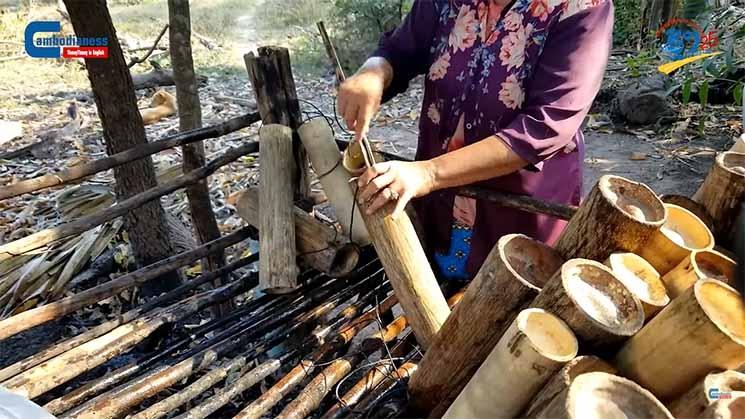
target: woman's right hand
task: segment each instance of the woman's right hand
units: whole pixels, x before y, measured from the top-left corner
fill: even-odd
[[[356,74],[349,78],[340,86],[337,98],[338,111],[345,121],[349,129],[355,131],[355,140],[358,141],[366,135],[371,121],[380,106],[384,90],[392,78],[393,71],[390,65],[385,59],[378,57],[372,57],[364,64]]]

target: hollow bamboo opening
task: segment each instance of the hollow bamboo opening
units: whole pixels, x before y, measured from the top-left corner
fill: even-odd
[[[668,219],[660,229],[660,233],[678,246],[689,251],[701,250],[713,247],[714,243],[713,235],[706,225],[694,214],[690,211],[680,206],[672,204],[664,204],[668,211]]]
[[[730,284],[734,282],[736,263],[731,258],[717,251],[711,250],[693,251],[691,255],[662,278],[670,296],[674,298],[693,286],[698,280],[706,278],[715,279]]]
[[[533,349],[544,357],[557,362],[567,362],[576,356],[578,349],[578,342],[572,330],[560,319],[554,315],[542,309],[531,308],[523,310],[518,316],[517,320],[518,328],[528,339]]]
[[[566,402],[566,406],[569,418],[596,419],[668,418],[672,419],[672,416],[662,403],[654,397],[651,393],[632,381],[618,376],[601,372],[593,372],[580,375],[574,380],[569,389]]]
[[[694,292],[697,300],[701,308],[711,321],[719,330],[741,346],[745,346],[745,303],[739,293],[727,285],[720,281],[709,279],[704,279],[697,282],[694,286]]]
[[[331,267],[329,271],[329,276],[333,277],[342,276],[352,272],[359,262],[360,250],[358,246],[352,243],[347,243],[339,248],[334,256]]]
[[[579,259],[575,259],[565,263],[562,268],[562,281],[564,290],[576,305],[591,321],[604,330],[622,336],[630,336],[634,334],[642,327],[644,320],[644,314],[642,304],[607,267],[594,261]]]
[[[721,153],[716,157],[717,162],[721,167],[730,172],[741,176],[745,176],[745,151],[737,152],[730,151],[728,152]]]
[[[666,212],[660,200],[650,188],[641,183],[634,182],[618,176],[607,175],[600,178],[599,185],[601,191],[606,199],[619,209],[626,215],[640,222],[655,224],[661,224],[665,220]]]
[[[538,292],[562,265],[563,261],[560,255],[550,247],[542,243],[520,234],[511,234],[501,238],[498,243],[501,258],[510,272],[528,287],[534,289]]]
[[[705,206],[686,196],[673,194],[667,194],[660,196],[660,198],[664,204],[673,204],[681,207],[693,213],[706,224],[706,226],[712,229],[714,225],[713,219],[707,210]]]
[[[740,392],[745,391],[745,374],[736,371],[729,370],[716,374],[709,374],[704,380],[704,385],[705,395],[709,403],[715,402],[716,398],[711,398],[711,394],[708,390],[712,388],[716,388],[721,392]]]
[[[643,258],[633,253],[623,253],[619,252],[613,254],[606,260],[605,264],[612,269],[616,276],[642,303],[646,319],[650,318],[663,307],[669,303],[670,299],[667,293],[665,285],[662,281],[659,274],[654,267]]]

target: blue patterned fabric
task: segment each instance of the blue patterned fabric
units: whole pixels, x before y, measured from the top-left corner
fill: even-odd
[[[471,228],[460,225],[454,225],[451,229],[450,246],[447,254],[439,253],[435,253],[434,259],[442,276],[448,280],[467,280],[468,276],[466,268],[466,264],[471,248],[471,240],[472,232]]]

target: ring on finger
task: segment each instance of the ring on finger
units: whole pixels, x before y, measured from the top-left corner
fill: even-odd
[[[395,201],[399,199],[399,194],[395,191],[389,188],[386,188],[386,195],[388,200],[390,200]]]

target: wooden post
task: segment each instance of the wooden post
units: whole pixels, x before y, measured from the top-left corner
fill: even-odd
[[[710,249],[714,247],[714,237],[706,225],[690,211],[673,204],[664,204],[667,211],[668,216],[664,224],[651,238],[638,254],[654,266],[660,275],[665,275],[682,261],[687,258],[692,251]]]
[[[558,395],[537,418],[544,419],[620,418],[641,418],[674,419],[670,413],[660,401],[656,399],[652,393],[630,380],[603,372],[591,372],[578,376],[568,388]]]
[[[291,174],[293,165],[292,156],[292,130],[285,126],[274,124],[263,126],[260,131],[261,150],[260,171],[259,205],[265,209],[259,214],[260,257],[260,287],[267,293],[291,293],[297,286],[296,248],[295,227],[293,211],[293,198]]]
[[[409,390],[413,408],[422,415],[441,416],[458,395],[521,310],[527,307],[546,282],[563,263],[561,257],[549,246],[523,235],[512,234],[501,237],[488,256],[475,278],[467,288],[462,300],[453,310],[419,364],[421,368],[411,379]]]
[[[706,278],[716,279],[731,285],[735,283],[735,276],[736,262],[728,256],[714,250],[693,251],[687,258],[682,261],[662,278],[668,293],[671,298],[675,298],[694,285],[696,281]]]
[[[562,267],[544,287],[530,306],[542,308],[556,315],[566,322],[579,338],[586,349],[599,348],[606,349],[633,335],[640,330],[644,322],[644,313],[641,303],[607,267],[597,262],[584,259],[573,259],[566,262]]]
[[[257,106],[264,125],[271,124],[281,124],[289,127],[294,131],[298,129],[302,120],[302,116],[298,102],[288,48],[269,46],[258,48],[257,55],[251,52],[243,56],[248,74],[256,99]],[[299,138],[293,136],[293,151],[295,158],[295,163],[293,167],[293,182],[296,200],[310,200],[310,181],[307,157]]]
[[[305,261],[310,266],[333,277],[338,277],[348,274],[356,267],[359,260],[359,247],[347,241],[332,227],[320,221],[296,206],[293,206],[296,246],[300,259]],[[241,192],[237,198],[235,206],[238,213],[246,222],[259,228],[260,218],[259,193],[258,188],[253,187]]]
[[[567,325],[557,317],[540,309],[525,309],[519,314],[463,390],[444,415],[445,419],[468,418],[512,418],[519,414],[534,395],[564,363],[576,356],[578,345],[576,338]]]
[[[617,252],[612,254],[605,260],[605,265],[609,267],[620,281],[641,301],[644,312],[645,322],[649,320],[660,310],[669,303],[670,298],[667,294],[665,285],[662,281],[658,272],[644,258],[632,253],[627,253]]]
[[[716,238],[721,245],[731,241],[740,205],[745,197],[745,152],[724,152],[717,155],[713,166],[701,186],[693,196],[694,200],[702,204],[713,218],[715,226],[714,231]]]
[[[528,418],[534,418],[560,393],[569,387],[576,377],[582,374],[590,372],[604,372],[610,374],[614,374],[618,371],[602,359],[589,355],[587,356],[579,356],[570,361],[561,368],[532,399],[524,412],[518,416]]]
[[[436,279],[409,217],[405,212],[393,216],[394,203],[392,203],[370,215],[366,214],[365,208],[361,208],[361,213],[377,253],[403,310],[420,345],[425,349],[429,347],[432,341],[449,314],[450,310]]]
[[[713,403],[719,398],[717,397],[712,398],[711,389],[717,389],[718,392],[725,393],[733,391],[741,391],[745,390],[745,374],[732,370],[728,370],[720,373],[716,373],[708,374],[705,378],[694,385],[684,394],[674,401],[668,404],[669,409],[674,416],[680,418],[699,418],[704,417],[709,418],[713,416],[702,416],[703,412]]]
[[[555,248],[566,258],[584,258],[603,261],[612,253],[618,251],[637,253],[663,224],[666,218],[666,213],[662,203],[650,188],[645,185],[617,176],[603,175],[563,231],[556,244]]]
[[[359,212],[359,207],[355,205],[355,198],[353,192],[349,187],[350,174],[340,165],[341,153],[336,143],[330,126],[324,118],[318,118],[305,123],[299,128],[298,133],[306,149],[325,192],[334,209],[338,220],[345,235],[351,235],[352,241],[362,246],[370,243],[369,235]]]
[[[632,379],[651,391],[663,401],[673,400],[714,369],[736,368],[745,362],[745,303],[737,292],[722,282],[704,278],[674,300],[623,346],[614,359],[614,363],[622,374]]]

